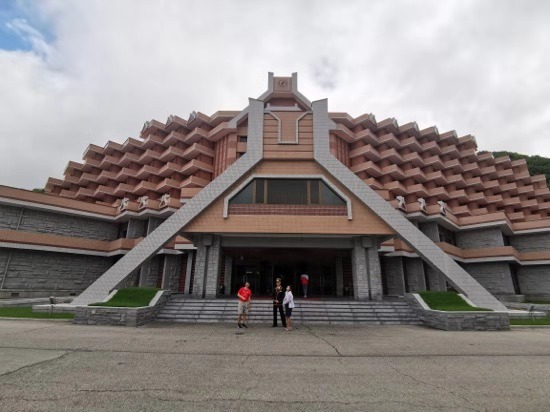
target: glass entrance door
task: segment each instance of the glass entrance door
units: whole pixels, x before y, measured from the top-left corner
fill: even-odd
[[[309,275],[308,298],[318,298],[336,296],[336,258],[342,255],[342,251],[319,249],[305,249],[236,248],[225,248],[224,254],[234,256],[234,261],[231,293],[235,294],[246,281],[250,282],[252,291],[255,297],[271,297],[276,278],[281,278],[283,287],[291,285],[295,297],[304,296],[299,276],[304,273]]]

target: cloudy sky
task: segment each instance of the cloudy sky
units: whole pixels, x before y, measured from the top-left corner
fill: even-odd
[[[402,124],[416,120],[422,128],[436,124],[441,132],[453,129],[460,135],[474,134],[480,149],[507,150],[550,156],[550,1],[463,0],[455,1],[262,1],[254,0],[224,1],[55,0],[17,1],[1,0],[0,5],[0,184],[26,188],[43,187],[48,176],[61,177],[68,160],[80,160],[89,142],[103,146],[108,140],[123,142],[128,136],[137,137],[144,121],[154,118],[164,122],[171,113],[186,118],[193,109],[208,114],[224,109],[243,109],[249,97],[258,97],[266,88],[268,70],[282,76],[298,71],[301,91],[311,100],[328,98],[331,111],[346,111],[355,116],[371,112],[380,120],[393,116]]]

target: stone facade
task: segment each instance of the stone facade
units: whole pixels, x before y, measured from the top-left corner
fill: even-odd
[[[354,238],[352,253],[352,267],[353,279],[354,297],[358,300],[367,300],[369,297],[368,267],[366,252],[365,249],[360,238]]]
[[[164,261],[163,273],[162,288],[169,291],[177,292],[179,287],[179,278],[181,270],[180,269],[181,259],[181,255],[163,255]]]
[[[404,264],[406,279],[407,280],[408,292],[425,291],[426,289],[424,273],[424,269],[422,260],[418,258],[404,258]]]
[[[195,245],[197,249],[196,252],[195,268],[193,280],[193,296],[198,297],[204,297],[204,285],[208,259],[208,249],[212,241],[210,236],[205,237],[197,237]]]
[[[438,228],[438,224],[435,222],[421,222],[423,223],[419,223],[418,227],[428,238],[434,242],[438,242],[440,241]]]
[[[19,208],[5,205],[0,205],[0,229],[17,230],[19,226],[19,222],[21,217],[21,213],[23,212],[23,208]]]
[[[510,246],[514,247],[517,251],[521,252],[525,252],[544,251],[550,250],[550,233],[535,233],[527,235],[517,235],[508,237],[509,242]]]
[[[383,291],[381,273],[381,269],[378,251],[378,242],[376,238],[373,238],[371,244],[366,249],[368,264],[368,272],[370,292],[370,300],[382,300],[383,295]]]
[[[139,287],[156,287],[159,279],[162,277],[162,273],[158,273],[161,269],[161,259],[164,259],[164,256],[158,255],[152,258],[141,265],[140,272],[140,276]]]
[[[216,297],[218,292],[220,275],[221,257],[221,236],[213,236],[212,242],[208,250],[208,259],[205,274],[205,291],[204,293],[206,298],[212,298]]]
[[[80,292],[87,287],[107,270],[113,264],[113,258],[70,254],[11,249],[0,249],[0,276],[3,276],[0,292],[19,291],[37,292],[42,291],[65,292]],[[9,266],[5,268],[9,261]]]
[[[387,295],[392,296],[403,296],[405,293],[405,280],[404,275],[402,257],[383,257],[381,261],[384,269],[384,274],[386,285],[386,289]]]
[[[539,297],[550,297],[550,266],[546,265],[535,265],[531,266],[520,266],[517,273],[521,293],[528,296]]]
[[[424,269],[425,273],[426,272],[429,285],[427,285],[427,289],[431,291],[446,291],[447,287],[445,278],[439,274],[432,268],[426,265],[425,264]]]
[[[456,242],[456,246],[465,249],[487,248],[492,247],[504,246],[504,240],[501,228],[486,228],[482,230],[474,230],[460,231],[455,233]]]
[[[508,294],[514,294],[514,287],[508,262],[491,262],[489,263],[469,263],[464,265],[465,269],[479,282],[488,290],[495,295]]]
[[[100,220],[51,212],[0,205],[0,229],[6,229],[65,236],[98,240],[113,240],[117,238],[119,223],[100,221]]]

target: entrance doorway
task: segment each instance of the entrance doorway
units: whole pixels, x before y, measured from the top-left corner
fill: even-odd
[[[247,280],[250,284],[255,297],[271,297],[276,278],[281,278],[283,286],[291,285],[295,297],[303,296],[300,278],[301,274],[307,273],[309,275],[308,296],[313,298],[337,296],[336,259],[340,257],[345,259],[349,259],[350,252],[342,249],[313,249],[257,248],[224,248],[224,256],[233,256],[231,291],[233,295]]]

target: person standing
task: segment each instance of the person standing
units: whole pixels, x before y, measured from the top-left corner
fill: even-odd
[[[308,289],[309,277],[308,275],[304,273],[304,274],[301,275],[301,281],[304,297],[305,298],[307,298]]]
[[[286,325],[285,329],[288,331],[292,329],[291,324],[291,320],[292,310],[295,306],[292,292],[290,286],[287,286],[284,299],[283,304],[285,308],[286,321]]]
[[[285,295],[280,284],[277,284],[274,291],[273,310],[273,323],[272,327],[277,327],[277,313],[278,311],[281,318],[282,325],[286,328],[286,322],[283,310],[283,302]]]
[[[241,327],[247,328],[246,322],[250,307],[252,293],[249,282],[245,282],[244,286],[239,289],[238,294],[239,301],[238,310],[238,328],[243,328]]]

